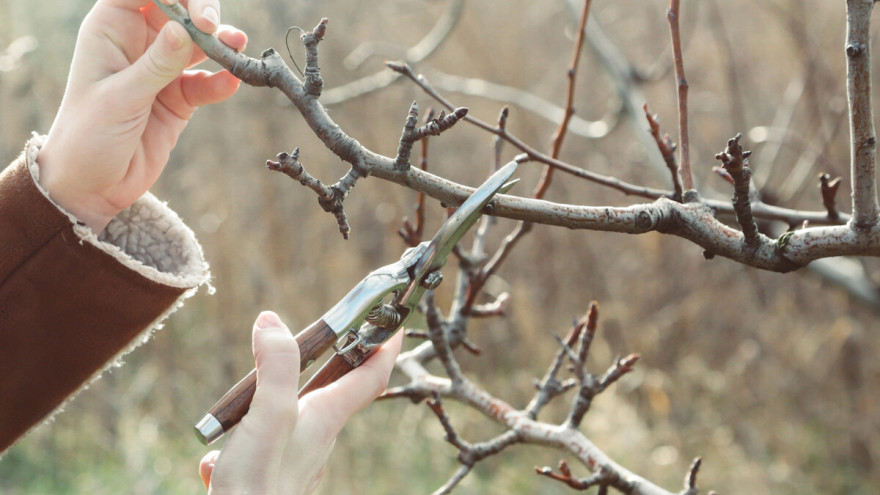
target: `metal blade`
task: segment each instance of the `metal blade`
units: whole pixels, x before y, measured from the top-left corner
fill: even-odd
[[[517,169],[517,161],[511,161],[493,174],[452,214],[440,228],[431,241],[427,253],[416,266],[414,276],[418,279],[444,265],[453,248],[481,215],[483,209],[499,191],[506,192],[519,180],[506,183]]]

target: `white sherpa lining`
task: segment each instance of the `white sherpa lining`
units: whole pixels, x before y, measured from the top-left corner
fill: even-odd
[[[69,212],[53,201],[39,183],[39,167],[35,159],[46,137],[35,134],[26,146],[27,165],[36,186],[47,199],[69,218],[81,242],[89,243],[111,256],[123,265],[150,280],[168,286],[187,290],[164,312],[147,327],[124,349],[109,361],[80,387],[29,431],[17,439],[16,443],[40,425],[51,422],[58,413],[83,390],[99,378],[104,371],[121,363],[122,356],[149,340],[153,331],[161,329],[163,321],[176,310],[204,284],[209,285],[209,292],[214,292],[209,283],[210,277],[208,264],[204,258],[203,251],[191,229],[187,227],[175,212],[148,192],[127,209],[119,213],[98,236]]]
[[[80,241],[88,243],[113,257],[126,267],[155,282],[175,288],[192,288],[207,282],[209,278],[208,265],[204,258],[203,251],[194,234],[183,222],[175,212],[148,192],[128,208],[117,215],[98,236],[69,212],[52,200],[45,189],[39,183],[39,167],[35,161],[46,136],[36,135],[28,142],[26,154],[27,165],[36,186],[47,199],[69,218]]]

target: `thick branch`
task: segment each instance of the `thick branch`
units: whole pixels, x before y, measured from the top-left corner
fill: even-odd
[[[655,230],[681,236],[696,243],[712,254],[720,255],[760,268],[779,271],[788,271],[822,257],[848,255],[880,255],[880,231],[876,228],[855,235],[839,227],[815,227],[794,232],[780,244],[762,239],[757,248],[745,251],[740,233],[715,220],[715,212],[732,211],[731,207],[720,202],[705,201],[692,193],[684,205],[662,199],[671,193],[627,184],[614,178],[603,177],[546,156],[507,135],[505,131],[486,125],[490,132],[504,134],[507,141],[522,149],[527,149],[530,157],[590,180],[600,179],[600,183],[633,194],[660,199],[654,203],[621,208],[566,205],[501,195],[494,202],[493,214],[525,221],[583,229],[638,233]],[[179,5],[169,6],[155,2],[174,19],[188,26],[196,41],[209,56],[250,84],[277,87],[294,103],[311,129],[330,151],[351,164],[355,172],[361,176],[371,175],[400,184],[438,199],[451,206],[459,204],[474,190],[414,168],[405,171],[395,170],[394,159],[374,153],[346,134],[329,116],[322,105],[305,91],[304,87],[276,52],[268,49],[260,60],[249,58],[231,49],[212,36],[198,34]],[[827,212],[806,215],[813,225],[828,223]],[[777,213],[792,215],[792,211],[783,209]],[[774,211],[769,206],[763,205],[764,211]]]

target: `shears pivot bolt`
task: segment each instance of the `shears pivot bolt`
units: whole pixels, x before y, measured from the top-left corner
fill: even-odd
[[[365,318],[368,323],[380,328],[394,328],[398,326],[401,320],[401,315],[395,308],[390,305],[385,304],[381,304],[374,307]]]
[[[424,288],[428,290],[433,290],[437,288],[443,280],[443,275],[439,270],[435,270],[425,276],[421,283]]]

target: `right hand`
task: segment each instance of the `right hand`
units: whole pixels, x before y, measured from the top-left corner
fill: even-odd
[[[298,346],[292,334],[274,313],[264,311],[258,317],[253,330],[253,348],[257,372],[257,386],[249,411],[232,432],[222,451],[213,451],[204,456],[200,464],[200,474],[210,494],[258,493],[267,495],[282,494],[309,494],[317,487],[338,433],[351,416],[369,403],[385,390],[401,345],[402,333],[398,334],[362,365],[327,387],[316,390],[298,400],[300,354]]]

